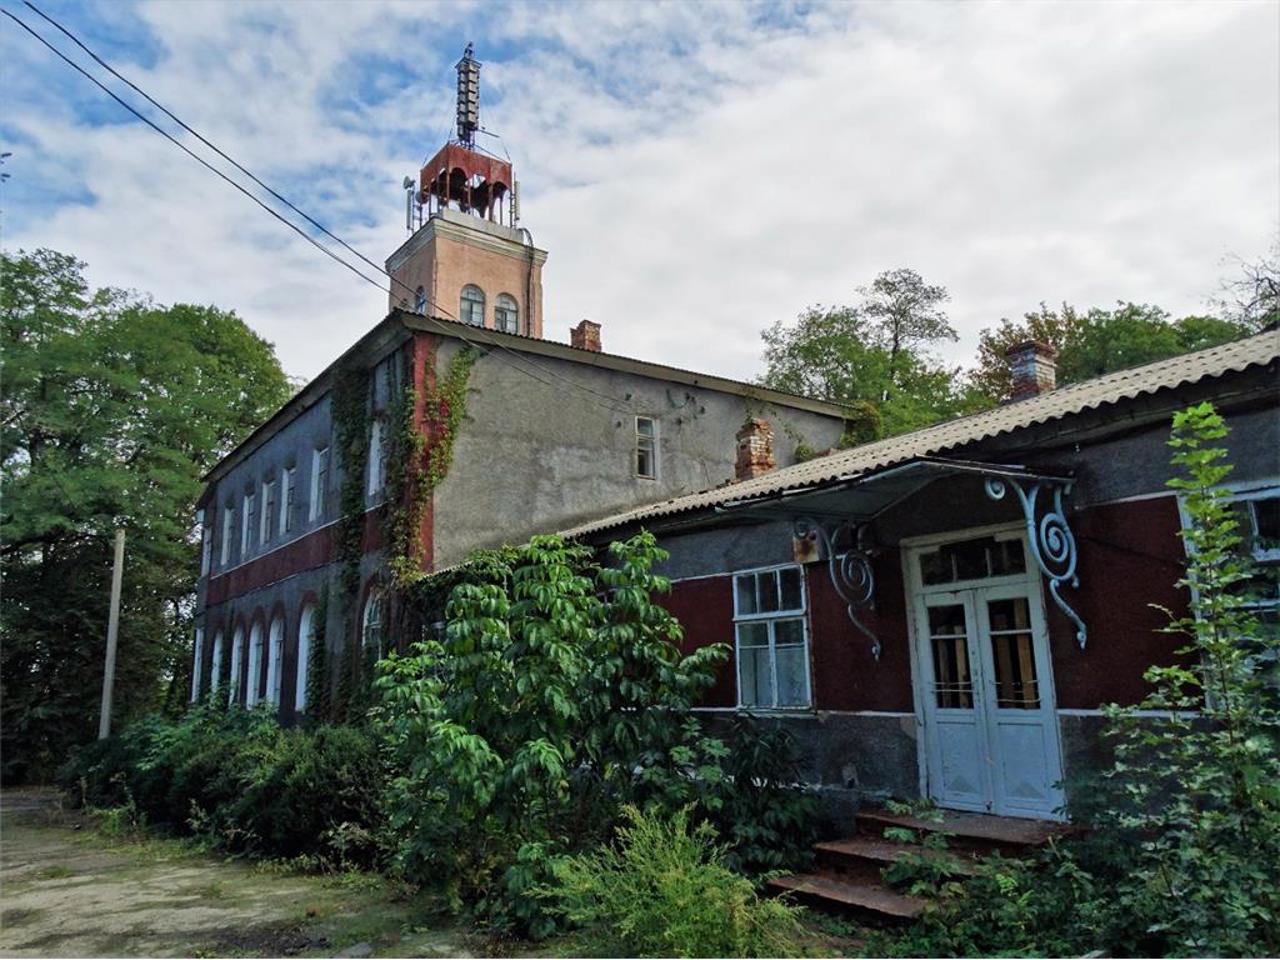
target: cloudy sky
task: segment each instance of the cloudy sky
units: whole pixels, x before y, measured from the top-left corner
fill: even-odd
[[[606,350],[749,379],[760,372],[760,329],[813,303],[846,303],[881,270],[908,265],[951,291],[950,314],[963,339],[945,354],[956,363],[970,358],[980,329],[1046,301],[1105,306],[1120,298],[1159,304],[1177,315],[1201,310],[1229,269],[1225,256],[1259,257],[1280,230],[1280,4],[1272,2],[1007,3],[567,4],[75,2],[36,0],[134,81],[266,181],[378,262],[404,239],[402,180],[446,139],[452,117],[453,65],[469,39],[482,62],[483,121],[511,155],[521,182],[523,223],[550,254],[545,273],[546,336],[559,339],[583,316],[602,322]],[[0,150],[11,151],[2,197],[4,249],[55,247],[88,261],[91,281],[235,309],[276,346],[290,374],[311,377],[385,313],[385,296],[346,272],[122,110],[6,18],[0,21]],[[16,0],[0,0],[71,55],[75,48]]]

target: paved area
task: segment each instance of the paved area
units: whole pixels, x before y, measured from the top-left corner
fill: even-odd
[[[179,842],[142,839],[136,836],[107,837],[73,813],[64,810],[56,792],[27,790],[0,792],[0,957],[186,956],[390,956],[423,957],[468,956],[483,947],[443,921],[432,918],[429,906],[379,877],[357,874],[327,877],[304,876],[201,855]]]

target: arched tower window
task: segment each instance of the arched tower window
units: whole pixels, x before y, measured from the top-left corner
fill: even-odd
[[[462,288],[460,300],[460,318],[462,322],[477,326],[484,327],[485,303],[485,294],[479,287],[472,284],[468,284]]]
[[[423,286],[418,286],[415,292],[414,311],[420,314],[426,314],[427,310],[427,299],[426,292]]]
[[[385,600],[382,590],[375,588],[370,591],[366,600],[362,628],[362,642],[364,649],[373,648],[376,658],[381,658],[383,651],[385,620]]]
[[[495,328],[500,331],[514,334],[519,332],[518,318],[519,308],[516,300],[511,295],[504,293],[498,295],[495,305]]]

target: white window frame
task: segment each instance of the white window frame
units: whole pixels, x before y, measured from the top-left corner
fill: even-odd
[[[636,415],[634,419],[634,438],[633,467],[635,476],[640,479],[658,480],[659,476],[659,422],[656,417]],[[642,473],[640,467],[640,455],[642,448],[648,444],[651,466],[651,473]],[[645,435],[640,432],[640,425],[642,421],[650,424],[652,429],[651,435]]]
[[[191,693],[191,703],[199,699],[202,676],[202,666],[204,647],[204,629],[198,626],[195,630]]]
[[[329,482],[329,474],[332,468],[329,445],[325,445],[313,449],[311,479],[310,487],[311,491],[309,514],[309,520],[313,522],[323,517]],[[322,464],[324,480],[322,485],[321,478],[321,468]]]
[[[519,317],[520,311],[519,304],[515,297],[504,292],[499,294],[495,299],[494,314],[494,327],[497,331],[519,334]],[[502,322],[502,318],[509,313],[511,319],[510,329]]]
[[[224,504],[223,511],[222,538],[220,549],[220,566],[225,567],[229,564],[230,560],[232,540],[234,536],[235,524],[235,513],[234,502]]]
[[[318,623],[317,621],[318,607],[315,603],[308,601],[301,610],[298,623],[298,648],[295,691],[295,710],[300,713],[306,710],[308,694],[308,675],[313,644],[316,639]]]
[[[253,707],[260,701],[259,691],[263,661],[264,643],[262,623],[256,621],[250,629],[249,638],[248,661],[248,668],[246,678],[247,685],[245,699],[245,707]]]
[[[274,479],[263,479],[261,486],[261,506],[259,520],[259,545],[265,545],[270,541],[273,531],[273,512],[278,506],[276,494],[276,485]]]
[[[283,617],[278,616],[271,622],[268,633],[267,652],[267,674],[265,699],[278,706],[281,700],[285,624]]]
[[[488,303],[487,295],[483,289],[476,284],[468,283],[463,286],[459,294],[459,319],[464,323],[479,327],[484,327]],[[466,296],[468,290],[476,290],[480,295],[478,299]],[[479,319],[477,323],[473,318],[477,306],[479,311]]]
[[[813,709],[812,647],[805,566],[801,564],[788,563],[734,571],[732,577],[736,699],[738,709],[754,711],[780,711],[785,712],[808,711]],[[768,627],[768,644],[773,704],[746,704],[743,697],[741,647],[739,637],[739,624],[767,623]],[[777,621],[800,620],[802,627],[805,692],[803,704],[778,705],[779,686],[778,681],[776,634]],[[752,577],[771,572],[778,582],[778,597],[781,604],[780,571],[793,569],[799,572],[800,607],[745,614],[739,613],[740,578]]]
[[[1220,488],[1226,492],[1229,502],[1233,504],[1238,502],[1280,498],[1280,478],[1273,477],[1257,481],[1225,484]],[[1280,549],[1274,548],[1259,552],[1256,548],[1252,551],[1255,564],[1266,565],[1280,563]],[[1246,603],[1246,608],[1256,610],[1275,610],[1280,614],[1280,597]],[[1187,510],[1184,495],[1177,496],[1180,525],[1184,531],[1189,526],[1191,518]],[[1248,514],[1249,522],[1253,527],[1252,533],[1256,536],[1256,517],[1251,507]],[[1193,545],[1183,536],[1184,548],[1189,557]]]
[[[279,534],[282,538],[292,532],[294,524],[292,515],[296,507],[296,465],[282,467],[280,477],[279,518]]]
[[[206,524],[206,512],[203,508],[197,512],[197,522],[200,533],[200,577],[207,576],[210,570],[212,557],[212,536],[213,532],[210,526]]]
[[[223,649],[225,642],[225,634],[220,630],[214,637],[213,644],[210,683],[210,693],[216,693],[219,687],[223,656]]]
[[[255,522],[255,493],[247,493],[243,495],[242,508],[241,541],[241,560],[245,559],[248,555],[251,544],[251,523]]]
[[[385,486],[386,475],[384,449],[385,445],[385,429],[383,420],[379,417],[375,417],[370,424],[368,465],[368,483],[367,494],[372,498],[381,492]]]
[[[238,625],[233,632],[229,682],[228,705],[237,704],[241,681],[240,677],[242,658],[242,649],[245,639],[244,629]]]

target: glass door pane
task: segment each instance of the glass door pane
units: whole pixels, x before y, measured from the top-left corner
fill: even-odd
[[[987,607],[997,708],[1035,710],[1040,708],[1040,696],[1028,602],[1024,596],[1007,599],[988,600]]]
[[[965,607],[962,603],[928,607],[930,643],[933,661],[933,691],[936,707],[947,709],[973,709],[973,689],[969,657],[969,644],[966,625]]]

